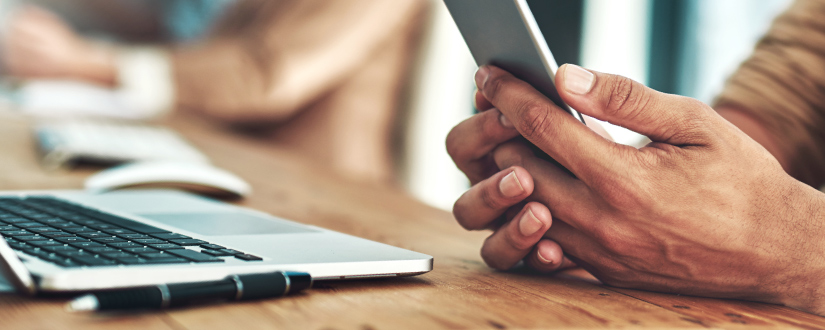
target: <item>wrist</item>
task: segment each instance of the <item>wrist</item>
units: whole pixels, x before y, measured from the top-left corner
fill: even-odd
[[[117,83],[117,69],[115,52],[110,46],[88,43],[84,43],[80,45],[76,62],[70,67],[68,75],[77,78],[110,87],[114,87]]]
[[[774,287],[778,289],[776,293],[781,303],[787,306],[825,316],[825,226],[822,221],[825,217],[825,195],[818,191],[800,182],[793,180],[797,187],[794,193],[788,195],[787,200],[793,201],[790,206],[788,215],[795,214],[795,216],[789,217],[784,225],[785,233],[779,233],[778,240],[784,240],[785,248],[777,253],[777,257],[781,259],[777,264],[782,270],[777,269],[774,281]]]
[[[777,159],[782,166],[787,172],[790,167],[790,163],[791,157],[785,149],[781,147],[773,133],[768,130],[763,124],[745,111],[734,107],[727,106],[716,109],[719,115],[738,128],[761,145]]]

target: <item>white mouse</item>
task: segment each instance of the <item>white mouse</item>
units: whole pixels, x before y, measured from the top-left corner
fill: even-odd
[[[138,186],[167,187],[176,187],[210,195],[230,195],[234,197],[246,197],[252,192],[249,184],[234,174],[207,164],[187,162],[163,161],[146,161],[126,164],[102,171],[88,178],[85,182],[85,189],[92,191],[105,191]]]

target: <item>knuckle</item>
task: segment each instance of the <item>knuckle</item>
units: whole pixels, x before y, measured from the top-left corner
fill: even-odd
[[[503,202],[500,199],[497,192],[493,191],[494,188],[498,188],[494,185],[490,185],[489,187],[481,190],[479,194],[480,199],[483,207],[488,208],[486,209],[496,210],[500,209],[505,206]]]
[[[505,238],[508,244],[514,249],[518,251],[523,251],[531,248],[535,244],[528,241],[523,238],[520,233],[517,233],[518,229],[518,226],[509,226],[504,228],[505,232]]]
[[[520,130],[524,137],[530,140],[536,139],[552,132],[551,128],[553,124],[553,120],[551,114],[551,109],[545,104],[543,102],[531,100],[523,103],[518,112],[520,117],[522,118]]]
[[[606,96],[607,102],[605,108],[608,115],[615,116],[620,116],[632,120],[650,102],[651,95],[643,86],[629,78],[621,76],[613,76],[609,79],[606,91],[609,94]]]
[[[482,88],[483,90],[483,95],[489,100],[496,99],[500,92],[504,89],[504,85],[506,84],[506,80],[500,75],[495,74],[491,74]]]

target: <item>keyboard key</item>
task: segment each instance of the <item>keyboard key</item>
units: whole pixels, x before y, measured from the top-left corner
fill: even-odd
[[[77,251],[78,249],[74,247],[66,245],[56,245],[52,246],[43,246],[41,249],[56,253],[60,252],[69,251]]]
[[[24,228],[41,227],[44,225],[43,224],[35,222],[20,222],[22,223],[18,223],[14,224],[15,227]]]
[[[70,243],[69,245],[86,250],[90,248],[105,247],[104,245],[99,243],[93,242],[77,242],[75,243]]]
[[[52,227],[48,227],[45,226],[41,227],[37,227],[27,228],[27,230],[38,233],[55,232],[59,232],[62,230]]]
[[[16,230],[14,231],[10,231],[0,232],[3,236],[9,236],[13,237],[18,236],[28,236],[33,234],[34,233],[24,230]]]
[[[67,244],[81,242],[90,242],[90,240],[80,237],[59,237],[53,239]]]
[[[65,237],[76,237],[76,235],[71,233],[63,232],[48,232],[46,233],[41,233],[41,236],[43,236],[54,239],[54,238]]]
[[[115,261],[120,264],[128,264],[126,265],[135,264],[145,264],[147,263],[147,259],[136,257],[138,256],[131,256],[129,257],[124,257],[114,258]]]
[[[108,246],[121,249],[142,247],[142,245],[132,242],[117,242],[115,243],[107,243]]]
[[[126,240],[118,237],[101,237],[99,238],[95,238],[91,239],[93,240],[100,243],[112,243],[127,242]]]
[[[236,257],[236,258],[247,261],[259,261],[264,260],[260,257],[248,254],[238,254],[234,256]]]
[[[92,257],[96,254],[74,248],[76,249],[72,250],[67,250],[55,251],[54,253],[68,258],[83,257]]]
[[[137,243],[149,245],[147,244],[162,244],[166,243],[166,241],[158,239],[150,238],[148,239],[133,239],[132,241],[136,242]]]
[[[98,230],[92,228],[84,227],[81,227],[77,228],[68,228],[64,229],[64,231],[77,234],[91,232],[97,232]]]
[[[20,242],[9,242],[8,245],[13,249],[17,250],[21,250],[30,249],[30,245],[26,243]]]
[[[138,257],[133,254],[121,251],[116,251],[118,252],[114,252],[100,253],[100,255],[104,256],[111,259],[128,258],[133,258]]]
[[[231,249],[222,249],[219,251],[226,253],[231,254],[229,255],[246,254],[243,252]]]
[[[100,254],[115,253],[123,252],[118,249],[110,247],[104,246],[102,247],[93,247],[85,249],[86,250],[92,253]]]
[[[31,222],[31,220],[26,218],[23,218],[15,216],[16,217],[10,218],[6,218],[2,221],[8,224],[22,223],[27,222]]]
[[[49,223],[49,225],[60,229],[77,228],[81,228],[84,226],[75,223],[69,222],[65,222],[63,223]]]
[[[64,243],[56,241],[50,240],[38,240],[36,241],[32,241],[28,243],[28,244],[39,247],[50,246],[60,246],[64,245]]]
[[[92,211],[86,214],[91,215],[96,218],[132,231],[139,233],[147,234],[162,233],[170,233],[169,231],[161,229],[145,224],[135,221],[119,217],[112,215],[101,213],[96,211]]]
[[[232,254],[217,250],[205,249],[204,249],[200,251],[203,253],[205,253],[214,256],[219,256],[217,257],[224,256],[230,256],[234,255]]]
[[[213,244],[203,244],[199,247],[206,249],[217,250],[225,249],[225,247],[219,245]]]
[[[176,244],[187,246],[196,246],[207,243],[206,241],[195,239],[170,239],[169,241]]]
[[[140,257],[148,259],[159,259],[175,257],[175,258],[177,257],[166,253],[154,252],[152,253],[140,253]]]
[[[147,263],[150,264],[165,264],[184,263],[190,263],[190,261],[186,259],[180,258],[159,258],[155,259],[147,259]]]
[[[131,240],[138,239],[151,239],[152,237],[148,235],[144,234],[130,233],[126,234],[119,234],[115,236]]]
[[[60,260],[54,261],[54,263],[60,266],[69,268],[76,267],[81,267],[82,265],[70,259],[64,259]]]
[[[184,247],[176,244],[166,243],[164,244],[149,244],[150,247],[161,250],[181,249],[185,248]]]
[[[83,233],[79,233],[78,236],[91,239],[93,238],[112,237],[114,236],[112,235],[107,233],[99,232],[87,232]]]
[[[19,230],[19,228],[11,225],[3,225],[5,226],[0,226],[0,232],[13,231]]]
[[[71,223],[66,220],[60,218],[50,217],[43,217],[45,218],[40,218],[36,220],[38,222],[51,225],[58,224],[67,223]]]
[[[123,249],[124,251],[136,254],[138,254],[159,253],[160,251],[158,250],[146,247],[141,247],[137,248],[127,248]]]
[[[129,230],[120,228],[115,228],[117,229],[112,229],[102,230],[105,232],[113,235],[130,234],[137,234],[133,231]]]
[[[188,239],[192,237],[190,237],[182,234],[170,233],[166,233],[162,234],[153,234],[151,235],[161,239]]]
[[[88,227],[96,229],[103,231],[111,230],[120,229],[119,226],[111,224],[105,223],[102,223],[98,224],[84,224]]]
[[[173,239],[191,239],[191,237],[185,235],[174,233],[163,233],[161,234],[152,234],[151,236],[162,239],[168,239],[166,240]]]
[[[212,256],[191,250],[187,250],[183,249],[184,250],[169,250],[164,253],[172,254],[186,259],[188,259],[197,262],[224,262],[224,259],[216,258]]]
[[[107,223],[94,219],[93,219],[86,217],[80,217],[78,218],[73,218],[69,219],[79,224],[86,225],[84,226],[97,225],[102,225]]]
[[[116,262],[112,260],[106,259],[102,257],[86,256],[81,256],[77,257],[72,257],[71,259],[81,264],[92,266],[97,266],[116,265]]]

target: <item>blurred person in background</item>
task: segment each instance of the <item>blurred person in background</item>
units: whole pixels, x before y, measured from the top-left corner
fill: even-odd
[[[426,2],[422,0],[275,0],[71,0],[32,0],[21,2],[6,20],[2,49],[2,61],[6,75],[27,79],[64,79],[84,81],[114,89],[128,90],[136,106],[129,109],[140,113],[133,117],[154,118],[171,111],[189,111],[232,124],[267,128],[266,133],[275,143],[330,166],[343,175],[360,180],[383,182],[392,178],[391,131],[409,64],[412,60]]]

